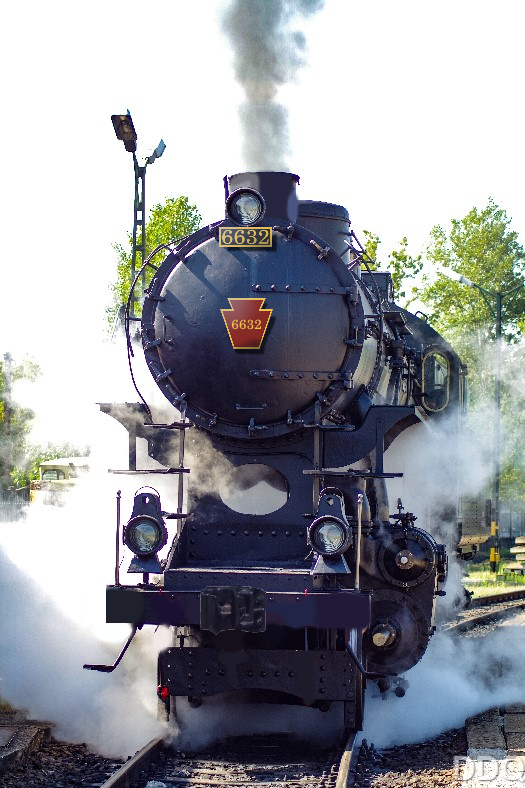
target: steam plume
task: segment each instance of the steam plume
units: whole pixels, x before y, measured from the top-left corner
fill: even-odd
[[[222,26],[234,52],[234,67],[237,80],[244,89],[246,100],[239,108],[243,138],[243,153],[246,165],[251,170],[288,170],[289,139],[286,107],[276,100],[279,87],[292,80],[305,61],[306,40],[304,34],[291,28],[294,18],[310,16],[322,7],[325,0],[233,0],[224,14]]]

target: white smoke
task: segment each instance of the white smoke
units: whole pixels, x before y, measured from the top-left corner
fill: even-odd
[[[451,728],[463,726],[465,718],[491,707],[525,700],[525,667],[520,655],[525,645],[524,629],[513,626],[499,629],[482,638],[455,637],[440,631],[434,635],[422,660],[406,674],[409,686],[404,698],[381,698],[373,686],[369,691],[366,706],[364,735],[380,748],[425,740]],[[487,388],[470,412],[467,423],[460,424],[455,416],[416,425],[400,435],[385,453],[385,470],[403,472],[403,478],[388,481],[391,513],[399,496],[405,509],[418,515],[417,525],[427,530],[439,541],[446,542],[449,558],[449,575],[446,586],[447,597],[438,600],[438,613],[443,617],[450,616],[461,594],[464,564],[455,558],[455,506],[458,495],[487,497],[493,472],[494,384],[494,356],[486,351]],[[514,414],[523,408],[523,376],[518,372],[522,367],[515,361],[523,355],[522,347],[502,347],[502,378],[514,399]],[[517,433],[503,429],[502,462],[516,449]]]
[[[201,707],[197,709],[190,708],[185,698],[176,700],[181,724],[180,736],[176,738],[176,748],[192,750],[199,749],[231,736],[272,733],[293,733],[316,745],[331,744],[340,736],[343,726],[343,712],[342,703],[334,703],[326,713],[309,707],[270,704],[250,703],[240,692],[236,698],[217,696],[206,699]]]
[[[425,740],[451,728],[462,727],[466,718],[494,706],[525,702],[525,665],[522,656],[525,645],[525,633],[522,627],[506,627],[481,638],[470,638],[439,633],[434,636],[422,661],[407,673],[408,689],[403,699],[390,695],[384,700],[374,688],[369,691],[365,708],[365,723],[363,735],[377,746],[382,748]]]
[[[55,722],[55,736],[68,740],[86,743],[104,755],[126,757],[144,745],[147,740],[166,731],[166,725],[157,722],[156,673],[157,651],[171,644],[167,629],[146,628],[138,633],[123,661],[111,675],[82,670],[83,663],[111,664],[130,633],[129,624],[106,625],[105,586],[115,581],[116,492],[122,490],[122,523],[130,517],[136,488],[151,483],[160,493],[165,510],[177,501],[177,479],[155,476],[131,477],[108,474],[108,468],[126,469],[128,461],[128,434],[122,426],[99,411],[96,401],[137,402],[138,396],[130,384],[124,345],[102,344],[92,347],[89,371],[83,364],[77,370],[75,356],[66,368],[43,349],[39,362],[43,375],[34,383],[16,381],[13,399],[36,410],[37,417],[31,441],[59,443],[65,440],[91,446],[90,473],[79,479],[74,489],[64,496],[64,507],[30,504],[24,519],[0,525],[0,597],[2,606],[0,620],[0,696],[17,707],[28,709],[30,716]],[[133,585],[143,576],[125,574],[132,555],[121,545],[121,582]],[[159,465],[148,458],[144,440],[138,440],[138,462],[145,467]],[[169,539],[164,555],[175,532],[176,522],[168,519]],[[142,380],[148,385],[147,369]]]
[[[31,717],[55,723],[54,735],[65,740],[86,743],[103,755],[127,757],[155,735],[162,735],[165,727],[156,721],[156,651],[168,645],[165,630],[154,636],[152,632],[138,634],[123,662],[112,675],[82,670],[83,663],[111,664],[129,633],[129,625],[105,625],[105,584],[113,581],[114,522],[106,507],[107,501],[100,486],[95,484],[89,495],[60,508],[36,505],[25,521],[2,526],[0,553],[0,598],[2,602],[0,621],[0,695],[16,707],[27,709]]]
[[[391,515],[395,512],[397,500],[401,500],[404,510],[414,513],[417,518],[415,525],[429,532],[439,543],[445,543],[449,560],[448,575],[446,585],[446,598],[438,599],[437,610],[439,620],[453,613],[463,598],[463,584],[464,564],[456,558],[458,509],[459,496],[482,496],[491,474],[491,464],[485,448],[472,432],[464,429],[458,433],[458,415],[441,419],[438,423],[428,422],[417,424],[401,433],[385,453],[385,472],[403,472],[402,478],[387,480]]]
[[[277,100],[279,87],[293,80],[305,60],[306,41],[303,32],[292,28],[293,23],[318,11],[324,5],[322,0],[232,0],[223,16],[222,27],[234,54],[234,66],[236,79],[242,86],[247,100],[239,109],[243,138],[243,154],[248,170],[288,170],[287,157],[289,153],[288,109]]]

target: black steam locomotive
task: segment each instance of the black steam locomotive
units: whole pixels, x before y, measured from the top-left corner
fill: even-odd
[[[171,500],[162,500],[154,488],[142,488],[135,495],[131,517],[122,530],[123,540],[134,554],[129,571],[144,575],[138,585],[113,584],[107,587],[107,621],[132,623],[131,638],[144,624],[172,626],[173,645],[158,655],[158,694],[168,712],[180,695],[196,707],[215,694],[240,692],[255,700],[302,704],[325,710],[335,701],[343,701],[345,729],[361,727],[364,687],[367,679],[403,695],[402,673],[419,661],[432,634],[435,601],[446,575],[446,549],[415,524],[416,517],[399,506],[392,516],[386,480],[402,474],[402,467],[386,473],[383,453],[402,431],[421,422],[460,411],[465,390],[464,369],[452,348],[426,322],[395,304],[390,274],[377,272],[351,229],[347,209],[334,204],[296,199],[296,174],[258,171],[225,178],[226,217],[179,242],[156,271],[145,294],[140,322],[144,357],[158,388],[181,415],[172,423],[155,423],[146,402],[101,405],[102,409],[125,425],[130,435],[130,470],[136,473],[135,438],[147,438],[149,455],[165,467],[156,471],[174,479]],[[209,484],[193,489],[184,455],[191,440],[201,466],[209,464]],[[157,553],[172,539],[168,557],[160,561]],[[109,671],[115,666],[88,666]]]

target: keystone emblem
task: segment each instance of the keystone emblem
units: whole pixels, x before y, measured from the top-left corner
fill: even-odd
[[[262,309],[265,298],[228,298],[231,309],[220,309],[232,344],[234,349],[247,349],[253,350],[260,349],[273,309]]]

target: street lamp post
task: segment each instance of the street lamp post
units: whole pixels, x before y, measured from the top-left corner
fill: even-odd
[[[502,326],[502,305],[503,299],[512,294],[525,285],[525,283],[520,283],[508,291],[504,292],[499,291],[493,292],[470,280],[457,272],[447,269],[440,269],[442,273],[449,278],[457,281],[469,287],[479,290],[495,319],[496,339],[496,349],[494,366],[495,382],[495,408],[493,442],[494,464],[493,487],[493,496],[494,506],[491,521],[491,534],[495,539],[490,551],[490,568],[492,572],[496,572],[500,557],[500,488],[501,466],[501,348]],[[495,299],[495,313],[489,301],[488,297]]]
[[[144,263],[146,255],[146,238],[145,181],[147,164],[152,164],[156,159],[161,157],[166,147],[162,139],[155,150],[145,161],[144,165],[140,166],[136,155],[137,135],[129,109],[126,115],[112,115],[111,117],[116,136],[124,143],[125,149],[133,154],[134,172],[134,215],[132,241],[131,283],[135,281],[137,266],[137,255],[140,254],[140,266]],[[130,306],[130,319],[135,319],[135,303],[137,299],[133,296]],[[145,288],[145,270],[142,274],[142,293]],[[138,244],[139,227],[141,240]]]

